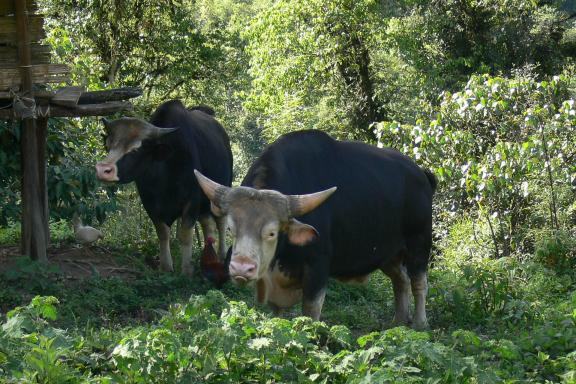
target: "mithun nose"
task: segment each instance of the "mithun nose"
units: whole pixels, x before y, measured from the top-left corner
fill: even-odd
[[[95,165],[98,180],[99,179],[103,181],[117,181],[119,180],[117,176],[117,169],[115,165],[100,162]]]
[[[249,258],[244,256],[240,256],[232,259],[229,266],[229,270],[231,278],[238,282],[246,282],[250,280],[254,280],[257,276],[257,264]]]

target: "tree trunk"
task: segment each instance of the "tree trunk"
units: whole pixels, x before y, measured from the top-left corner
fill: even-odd
[[[384,120],[384,116],[380,111],[379,104],[375,99],[374,89],[370,71],[370,56],[368,51],[358,36],[352,36],[349,39],[340,54],[340,58],[337,64],[338,69],[345,83],[347,89],[351,89],[353,93],[352,98],[354,99],[353,116],[352,121],[355,126],[361,130],[363,136],[367,139],[372,141],[376,141],[376,136],[371,127],[372,123]]]

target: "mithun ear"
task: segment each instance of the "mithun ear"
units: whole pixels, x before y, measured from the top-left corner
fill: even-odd
[[[317,230],[313,227],[309,225],[292,218],[289,222],[287,226],[287,233],[290,243],[301,246],[305,245],[316,239],[319,236]]]
[[[211,210],[214,215],[218,217],[222,217],[224,214],[223,210],[217,205],[213,202],[211,200]]]

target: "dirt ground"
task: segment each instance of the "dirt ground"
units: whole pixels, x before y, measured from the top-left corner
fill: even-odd
[[[64,277],[72,279],[81,279],[96,275],[103,277],[119,277],[123,279],[131,279],[136,277],[142,273],[128,265],[122,265],[110,250],[99,246],[83,247],[70,244],[69,245],[53,246],[49,247],[47,251],[49,264],[62,273]],[[2,246],[0,249],[0,272],[4,272],[13,268],[18,264],[18,260],[22,257],[18,247],[12,246]]]

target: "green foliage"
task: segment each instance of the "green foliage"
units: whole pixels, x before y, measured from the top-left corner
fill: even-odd
[[[47,179],[48,195],[51,218],[55,220],[71,218],[74,212],[81,214],[86,222],[91,222],[94,218],[103,221],[107,213],[115,210],[114,187],[103,188],[96,180],[93,166],[100,151],[101,145],[95,124],[80,124],[76,121],[71,122],[61,119],[50,119],[48,124],[47,151]],[[0,121],[0,224],[5,225],[10,221],[18,221],[20,214],[20,139],[18,125],[11,121],[7,122]]]
[[[551,75],[560,72],[565,64],[570,63],[570,37],[574,30],[573,23],[565,13],[550,5],[519,0],[509,1],[494,0],[480,1],[445,0],[432,2],[404,1],[383,3],[374,1],[308,1],[304,3],[287,0],[274,2],[254,18],[242,35],[246,41],[253,81],[245,106],[260,116],[266,138],[271,141],[280,134],[304,128],[320,128],[341,137],[375,140],[369,124],[383,120],[413,121],[425,116],[441,91],[459,89],[473,73],[511,74],[514,69],[529,64],[535,64],[540,74]]]
[[[19,139],[19,131],[15,125],[8,124],[4,121],[0,121],[0,158],[0,224],[7,225],[9,218],[17,218],[20,212],[18,207],[19,195],[19,182],[20,162],[19,151],[16,150]]]
[[[70,281],[62,271],[46,269],[26,259],[0,276],[0,301],[5,308],[24,304],[26,299],[41,293],[61,297],[60,305],[52,298],[34,298],[31,304],[16,308],[5,318],[0,336],[1,375],[10,383],[25,380],[69,382],[261,382],[439,382],[444,383],[521,381],[558,382],[574,373],[573,351],[576,346],[576,296],[573,270],[559,274],[539,263],[509,258],[492,259],[481,243],[490,239],[487,225],[476,226],[462,218],[439,245],[441,252],[430,269],[428,310],[433,332],[417,332],[404,328],[385,329],[392,316],[393,302],[391,284],[383,274],[374,274],[366,286],[350,286],[335,282],[330,284],[323,314],[326,324],[297,316],[300,310],[293,311],[287,319],[273,318],[254,305],[251,292],[228,285],[221,291],[209,291],[210,285],[201,279],[157,273],[132,260],[131,264],[141,272],[128,279],[93,277]]]
[[[559,191],[570,188],[570,184],[576,177],[576,141],[572,131],[575,123],[574,96],[571,92],[571,77],[558,76],[546,81],[537,81],[529,77],[510,79],[486,76],[473,76],[463,91],[454,93],[443,92],[441,104],[433,118],[419,120],[416,125],[386,122],[376,125],[380,145],[391,145],[408,154],[432,170],[440,179],[440,207],[455,212],[476,211],[478,216],[488,223],[496,256],[507,255],[516,250],[530,251],[532,244],[526,244],[526,234],[530,221],[538,217],[530,208],[536,203],[549,205],[547,214],[536,228],[542,228],[547,223],[549,229],[559,230],[561,225],[568,225],[569,218],[559,210]],[[567,194],[564,205],[573,198]]]
[[[116,210],[117,206],[114,194],[117,188],[112,186],[105,186],[97,181],[93,165],[102,157],[102,145],[99,133],[99,126],[97,122],[84,121],[83,123],[52,119],[48,140],[49,162],[47,182],[49,194],[49,203],[52,217],[56,219],[70,219],[75,212],[81,215],[85,223],[89,223],[95,220],[103,222],[107,214]]]
[[[6,226],[0,229],[0,244],[4,245],[9,244],[16,244],[21,235],[21,227],[20,223],[8,222]]]
[[[63,359],[69,352],[72,346],[71,339],[64,331],[49,326],[48,321],[54,321],[57,317],[56,305],[59,301],[53,297],[44,297],[36,296],[27,307],[18,307],[7,314],[7,320],[3,324],[0,333],[0,341],[2,350],[0,354],[3,358],[4,362],[1,372],[5,374],[12,373],[14,379],[28,382],[49,383],[64,383],[73,382],[72,370]]]
[[[519,327],[544,321],[550,318],[556,318],[555,308],[574,287],[574,275],[571,269],[550,269],[541,263],[541,259],[526,256],[514,258],[510,257],[492,258],[493,250],[490,241],[490,232],[487,224],[477,225],[474,218],[465,218],[456,222],[447,235],[437,245],[440,251],[432,267],[430,279],[431,283],[429,303],[434,315],[440,323],[448,322],[457,327],[471,329],[487,327],[496,330],[508,327]]]
[[[370,53],[379,48],[378,39],[383,30],[381,23],[383,11],[377,3],[371,0],[361,1],[309,1],[304,3],[289,0],[275,2],[256,17],[242,35],[248,41],[247,50],[250,57],[250,72],[253,78],[252,87],[246,106],[250,110],[262,116],[265,136],[270,140],[283,133],[305,128],[320,128],[344,137],[374,138],[368,124],[384,117],[380,93],[376,91],[378,79],[370,63]]]
[[[446,383],[520,381],[559,380],[574,374],[573,351],[576,345],[576,294],[561,302],[545,321],[533,322],[529,329],[521,322],[513,340],[505,336],[484,336],[469,330],[458,329],[442,334],[416,332],[402,327],[366,334],[354,340],[346,325],[331,326],[300,317],[289,320],[269,317],[241,302],[230,301],[219,292],[210,291],[203,296],[192,296],[188,302],[171,306],[158,322],[122,330],[88,330],[84,336],[56,329],[47,321],[56,319],[56,298],[35,297],[29,305],[10,312],[0,331],[0,356],[4,362],[2,370],[10,382],[21,379],[33,379],[42,382],[84,382],[89,379],[98,382],[146,382],[163,383],[186,382],[256,382],[269,381],[354,383],[375,382]]]
[[[574,25],[564,11],[557,9],[549,2],[526,1],[520,0],[505,1],[499,0],[477,1],[442,0],[433,2],[416,1],[414,5],[389,20],[387,31],[387,39],[403,62],[415,67],[425,85],[424,92],[433,97],[441,90],[450,90],[466,81],[473,73],[510,74],[513,69],[529,64],[537,64],[539,73],[548,75],[560,72],[563,64],[570,62],[570,43],[562,38],[574,32]]]
[[[539,233],[535,246],[535,260],[556,270],[562,273],[568,272],[572,270],[576,267],[576,239],[571,233],[563,231],[559,232],[544,231],[543,233]]]

